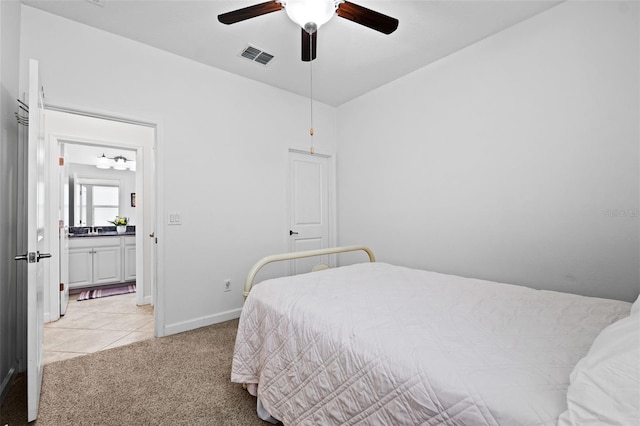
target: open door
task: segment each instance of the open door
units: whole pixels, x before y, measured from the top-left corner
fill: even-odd
[[[16,260],[23,260],[27,262],[27,378],[28,422],[34,421],[37,417],[43,372],[44,290],[46,276],[42,261],[52,256],[44,252],[46,245],[45,220],[44,167],[45,157],[42,127],[43,107],[43,97],[39,82],[38,61],[29,60],[29,92],[28,97],[29,111],[28,142],[22,175],[27,184],[20,188],[26,192],[23,197],[24,203],[21,213],[26,219],[26,253],[16,256]]]

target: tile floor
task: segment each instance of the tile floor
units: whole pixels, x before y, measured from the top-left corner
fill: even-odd
[[[60,320],[45,324],[44,329],[44,364],[49,363],[128,344],[153,337],[154,328],[153,313],[153,305],[136,306],[136,293],[127,294],[81,301],[77,301],[77,295],[71,295],[66,313]]]

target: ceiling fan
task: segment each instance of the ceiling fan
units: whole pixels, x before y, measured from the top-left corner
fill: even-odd
[[[317,32],[321,25],[327,22],[336,14],[341,17],[386,34],[390,34],[397,29],[399,21],[396,19],[348,1],[340,0],[273,0],[218,15],[218,20],[224,24],[231,24],[273,12],[279,11],[284,8],[290,18],[302,28],[302,61],[311,61],[316,59]]]

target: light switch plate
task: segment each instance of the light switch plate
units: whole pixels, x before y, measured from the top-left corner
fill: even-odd
[[[168,225],[180,225],[182,224],[182,220],[181,213],[179,212],[169,212],[168,215]]]

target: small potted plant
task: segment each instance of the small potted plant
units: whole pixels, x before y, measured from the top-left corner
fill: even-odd
[[[123,217],[117,216],[113,221],[109,221],[109,223],[111,223],[116,226],[116,228],[117,232],[121,234],[126,232],[127,226],[129,221],[127,217]]]

